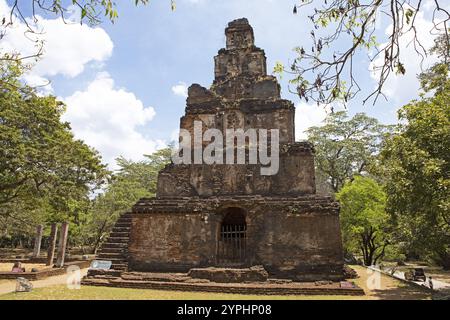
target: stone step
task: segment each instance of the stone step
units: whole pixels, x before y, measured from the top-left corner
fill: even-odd
[[[103,260],[120,261],[124,261],[126,257],[126,255],[119,253],[121,254],[110,254],[100,253],[97,257]]]
[[[127,250],[128,244],[128,242],[117,242],[109,241],[105,243],[104,243],[100,249],[99,251],[101,251],[104,249],[118,249]]]
[[[108,280],[113,279],[117,279],[117,276],[109,275],[97,275],[96,274],[95,279],[101,279],[99,280],[104,279]]]
[[[106,242],[111,243],[128,243],[129,237],[109,237],[108,241]]]
[[[115,224],[115,227],[125,227],[130,228],[131,226],[131,224],[130,223],[118,222]]]
[[[123,271],[127,270],[128,266],[128,263],[113,263],[111,267],[111,268],[115,270],[119,270]]]
[[[129,232],[111,232],[109,236],[110,238],[119,237],[119,238],[122,237],[129,237]]]
[[[101,249],[119,248],[126,249],[128,246],[128,242],[117,242],[107,241],[109,242],[105,242],[102,246]]]
[[[99,254],[122,254],[126,252],[127,251],[125,247],[113,248],[106,248],[102,246],[102,248],[96,253]]]
[[[81,282],[81,285],[96,286],[109,286],[110,280],[111,279],[100,279],[94,278],[84,277]]]
[[[126,255],[108,256],[103,255],[99,254],[101,255],[96,256],[96,259],[101,260],[105,260],[110,261],[113,263],[120,263],[127,262],[126,257]]]
[[[100,260],[112,261],[112,265],[123,264],[127,264],[127,262],[124,257],[110,258],[112,257],[105,258],[107,257],[99,257]]]
[[[97,254],[98,257],[102,257],[106,258],[108,257],[113,258],[117,258],[126,256],[126,252],[112,253],[107,253],[101,252]]]
[[[125,232],[129,233],[130,229],[131,231],[131,226],[125,227],[115,227],[117,226],[113,227],[112,232]]]
[[[111,269],[107,270],[95,269],[89,269],[87,275],[89,277],[105,276],[116,277],[120,277],[121,273],[121,271]]]
[[[116,221],[116,222],[114,226],[117,226],[117,224],[128,226],[131,226],[131,220],[127,221],[129,220],[120,220]]]
[[[130,218],[131,216],[131,214],[129,213],[125,213],[121,215],[120,214],[119,218]]]
[[[192,279],[184,273],[149,273],[143,272],[145,273],[135,272],[123,272],[120,277],[124,280],[139,281],[148,281],[171,282],[179,282],[192,281]]]

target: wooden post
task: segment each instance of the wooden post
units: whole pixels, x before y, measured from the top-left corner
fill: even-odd
[[[50,238],[49,241],[49,245],[47,253],[47,261],[46,265],[48,266],[52,266],[53,264],[55,250],[57,237],[57,228],[58,230],[56,223],[52,223],[51,228]]]
[[[63,267],[65,258],[66,246],[67,246],[68,232],[69,225],[68,222],[64,222],[63,224],[62,222],[61,228],[59,242],[57,259],[56,266],[60,268]]]
[[[41,243],[42,241],[43,225],[38,225],[36,228],[36,233],[35,242],[34,246],[33,257],[36,258],[40,255]]]

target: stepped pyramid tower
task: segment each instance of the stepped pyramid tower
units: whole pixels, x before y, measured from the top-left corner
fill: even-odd
[[[156,197],[140,199],[130,212],[121,217],[100,252],[99,258],[112,260],[114,269],[149,272],[186,272],[191,269],[211,266],[241,268],[258,265],[264,266],[270,276],[286,278],[300,281],[339,280],[343,278],[343,261],[339,217],[339,205],[329,197],[315,195],[314,147],[309,142],[295,142],[294,118],[295,110],[293,103],[280,97],[280,87],[275,77],[267,74],[266,58],[263,50],[255,46],[253,30],[246,18],[231,21],[225,31],[227,48],[220,49],[214,60],[215,79],[209,90],[195,83],[189,87],[185,114],[180,121],[180,128],[193,134],[196,121],[202,124],[202,130],[215,129],[222,131],[231,128],[277,129],[279,133],[279,168],[276,174],[266,175],[261,173],[262,164],[204,164],[169,164],[159,173]]]

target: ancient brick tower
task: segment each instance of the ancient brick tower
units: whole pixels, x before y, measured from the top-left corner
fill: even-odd
[[[314,148],[307,142],[294,142],[294,117],[295,109],[291,101],[280,99],[280,87],[275,77],[267,75],[265,52],[255,46],[253,30],[246,19],[238,19],[229,23],[226,29],[226,48],[220,50],[215,58],[215,81],[209,90],[195,83],[189,88],[185,115],[181,118],[180,127],[193,132],[194,121],[201,121],[204,129],[247,128],[279,129],[280,149],[280,161],[278,174],[272,175],[261,175],[259,164],[169,164],[159,174],[156,198],[142,199],[132,208],[131,214],[124,215],[118,223],[102,251],[101,258],[117,258],[112,267],[141,271],[187,271],[192,267],[224,266],[243,267],[261,264],[273,276],[298,280],[339,279],[343,278],[343,262],[339,221],[339,206],[331,198],[315,195]]]

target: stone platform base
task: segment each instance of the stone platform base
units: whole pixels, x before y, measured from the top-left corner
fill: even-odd
[[[263,282],[267,281],[269,275],[263,266],[254,266],[249,268],[218,268],[214,267],[204,268],[194,268],[189,270],[188,276],[192,278],[210,280],[208,281],[219,283],[231,283],[254,282]]]
[[[81,281],[83,285],[144,289],[171,290],[195,292],[207,292],[237,294],[271,295],[364,295],[364,290],[356,286],[349,282],[334,282],[328,281],[306,282],[295,282],[285,279],[272,279],[270,278],[265,281],[249,281],[238,283],[224,283],[214,282],[207,279],[202,279],[194,278],[185,273],[153,273],[131,272],[124,272],[118,277],[105,271],[103,272],[91,272]]]
[[[91,262],[90,260],[85,260],[81,261],[73,261],[65,263],[64,267],[60,268],[52,267],[50,266],[36,272],[23,272],[19,273],[11,272],[0,272],[0,279],[16,279],[19,277],[21,277],[31,281],[44,279],[53,276],[62,275],[67,273],[67,268],[71,266],[76,266],[81,269],[88,268]]]

